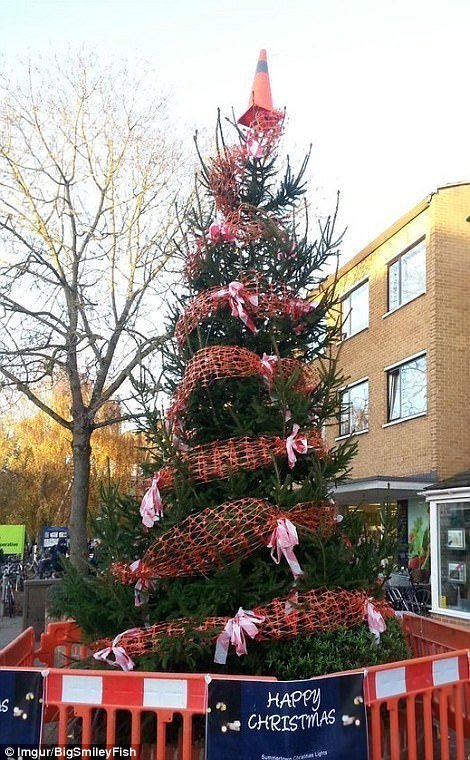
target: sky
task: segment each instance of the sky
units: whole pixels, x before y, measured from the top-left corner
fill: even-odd
[[[233,106],[238,116],[245,110],[260,48],[267,49],[271,85],[275,106],[287,109],[288,121],[284,147],[298,157],[312,144],[310,198],[315,208],[325,214],[333,209],[338,189],[341,194],[340,224],[347,228],[342,247],[345,262],[405,212],[441,185],[470,179],[470,143],[469,55],[470,3],[466,0],[268,0],[112,0],[0,0],[0,50],[8,62],[21,58],[64,53],[83,48],[95,51],[105,59],[123,58],[131,62],[144,61],[156,70],[156,87],[164,86],[172,95],[175,120],[184,139],[191,143],[194,129],[213,130],[218,106],[229,117]]]

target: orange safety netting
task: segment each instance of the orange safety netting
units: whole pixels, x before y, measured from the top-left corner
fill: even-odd
[[[358,591],[317,589],[285,599],[275,599],[267,605],[253,609],[254,615],[265,618],[264,622],[257,624],[258,632],[256,640],[274,640],[295,638],[300,635],[309,635],[342,627],[351,628],[360,624],[364,618],[364,606],[370,595],[362,591]],[[147,628],[135,629],[124,633],[120,638],[119,644],[131,658],[138,657],[148,653],[158,653],[162,638],[191,637],[191,632],[213,632],[213,641],[221,633],[230,619],[226,617],[209,617],[201,625],[195,625],[189,618],[182,618],[156,624]],[[393,612],[386,602],[373,600],[374,607],[384,616],[392,616]],[[111,640],[106,639],[96,643],[97,649],[111,646]]]
[[[293,323],[299,323],[304,315],[315,309],[314,303],[298,297],[284,284],[267,285],[261,289],[257,282],[243,281],[244,289],[249,296],[257,296],[258,304],[255,309],[245,298],[245,308],[252,318],[261,320],[278,317],[290,317]],[[183,345],[185,338],[195,330],[200,322],[214,315],[220,308],[228,308],[230,304],[230,296],[226,288],[215,287],[199,294],[188,306],[177,322],[174,335],[179,345]]]
[[[277,436],[266,436],[252,437],[244,436],[223,441],[217,441],[195,447],[189,451],[181,453],[181,459],[188,467],[192,481],[196,483],[206,483],[220,478],[222,479],[242,469],[253,470],[267,466],[272,463],[274,457],[287,455],[287,440]],[[316,430],[311,430],[305,433],[309,447],[321,458],[327,456],[327,449],[320,432]],[[172,487],[177,470],[170,466],[165,466],[160,471],[159,487],[161,491]]]
[[[299,361],[292,359],[278,359],[278,357],[261,357],[247,349],[235,346],[213,346],[199,350],[188,363],[185,369],[184,375],[168,412],[168,418],[173,419],[185,409],[190,396],[196,387],[208,387],[212,382],[225,378],[240,378],[263,374],[269,381],[275,376],[281,376],[287,380],[297,373],[298,379],[294,388],[305,395],[312,393],[319,384],[319,372],[310,365],[302,365]]]
[[[251,140],[255,140],[260,143],[264,150],[266,149],[269,151],[272,147],[280,138],[283,130],[284,118],[284,113],[277,110],[268,111],[263,109],[256,109],[254,116],[250,122],[250,126],[247,135],[247,143]]]
[[[207,508],[197,515],[191,515],[159,537],[147,551],[136,570],[131,570],[127,563],[113,563],[113,574],[126,584],[132,584],[139,580],[147,581],[160,577],[181,577],[205,574],[244,557],[267,543],[278,519],[287,518],[297,526],[306,528],[326,538],[332,534],[337,524],[336,518],[337,510],[331,502],[318,503],[312,502],[300,503],[288,511],[276,507],[261,499],[246,498],[222,504],[215,508]]]
[[[245,243],[279,236],[283,222],[272,214],[268,214],[261,208],[252,205],[243,200],[246,196],[246,182],[252,170],[252,159],[270,160],[269,156],[282,133],[284,114],[278,111],[266,112],[258,111],[241,144],[229,148],[225,147],[213,160],[207,176],[207,184],[219,213],[223,218],[224,236],[213,242],[231,243],[236,241]],[[204,238],[198,237],[194,247],[189,251],[185,268],[187,276],[191,278],[197,275],[204,256],[204,248],[206,244]]]
[[[246,192],[245,182],[252,172],[252,159],[259,159],[266,161],[271,160],[269,156],[281,135],[283,122],[283,113],[274,111],[268,115],[259,112],[251,125],[242,144],[228,148],[224,147],[212,161],[208,176],[208,185],[217,209],[222,213],[227,223],[239,237],[241,235],[246,239],[262,236],[266,225],[258,226],[255,220],[255,215],[258,209],[243,202]],[[240,220],[236,220],[236,214],[244,205],[246,207],[242,230],[239,226]]]

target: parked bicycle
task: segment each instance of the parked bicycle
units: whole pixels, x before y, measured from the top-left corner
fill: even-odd
[[[9,566],[7,565],[4,570],[2,576],[1,596],[2,610],[2,615],[8,614],[9,618],[13,617],[15,609],[15,599],[14,592],[16,580],[16,574],[9,572]]]

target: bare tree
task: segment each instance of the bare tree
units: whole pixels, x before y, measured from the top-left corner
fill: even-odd
[[[13,386],[72,435],[73,475],[71,521],[71,560],[76,567],[83,566],[86,555],[86,524],[92,432],[118,420],[100,417],[99,410],[119,392],[121,401],[131,395],[129,379],[153,354],[165,338],[156,328],[167,279],[164,269],[170,256],[169,236],[178,167],[182,164],[179,147],[170,126],[164,97],[149,96],[145,78],[138,81],[123,70],[103,69],[90,60],[77,59],[63,68],[28,68],[18,82],[2,76],[0,98],[0,371],[4,386]],[[45,378],[54,379],[65,372],[72,401],[69,415],[60,414],[42,393]],[[83,379],[92,393],[84,394]]]

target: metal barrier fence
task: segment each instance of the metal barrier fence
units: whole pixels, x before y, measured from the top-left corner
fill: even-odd
[[[0,652],[1,667],[15,667],[34,664],[38,667],[49,667],[46,681],[44,743],[51,746],[100,746],[135,747],[143,760],[204,760],[205,675],[199,674],[126,673],[53,667],[57,661],[68,662],[76,654],[78,659],[86,653],[79,641],[79,631],[71,622],[50,625],[36,653],[30,629]],[[470,691],[469,648],[370,668],[365,676],[365,694],[369,720],[370,760],[466,760],[470,749]],[[408,626],[418,625],[413,620]]]

